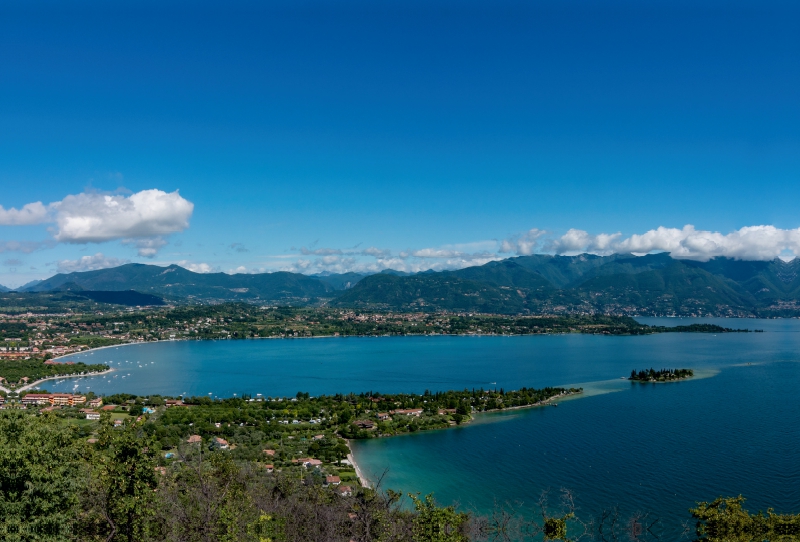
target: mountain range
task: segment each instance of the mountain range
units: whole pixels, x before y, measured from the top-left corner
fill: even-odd
[[[436,310],[520,314],[551,313],[595,313],[681,315],[702,314],[726,316],[800,316],[800,260],[746,261],[718,258],[705,262],[675,259],[663,253],[643,256],[625,254],[602,256],[585,254],[574,256],[537,255],[516,257],[459,270],[410,274],[391,271],[369,275],[353,273],[310,276],[286,272],[255,274],[195,273],[175,265],[167,267],[139,264],[127,264],[116,268],[56,275],[43,281],[20,288],[21,292],[135,291],[162,297],[173,303],[237,301],[265,304],[318,305],[383,310]]]
[[[455,271],[409,277],[373,276],[364,278],[353,288],[340,294],[331,305],[400,310],[417,309],[512,313],[554,313],[571,312],[668,315],[710,314],[723,316],[788,315],[800,314],[800,296],[799,261],[752,262],[720,258],[706,262],[673,259],[667,254],[641,256],[615,255],[602,257],[585,254],[577,256],[557,256],[537,255],[513,258]]]

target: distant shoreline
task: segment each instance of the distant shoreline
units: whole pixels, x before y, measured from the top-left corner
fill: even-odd
[[[51,360],[54,360],[76,355],[112,348],[116,348],[124,346],[130,346],[140,344],[147,344],[147,342],[136,341],[138,342],[129,342],[112,345],[103,346],[90,348],[76,352],[73,352],[68,354],[64,354],[51,358]],[[150,341],[153,342],[162,342],[160,341]]]
[[[533,333],[454,333],[450,334],[438,333],[425,334],[421,333],[388,334],[372,335],[367,334],[335,335],[291,336],[249,337],[238,338],[222,337],[213,338],[187,337],[161,340],[128,342],[92,348],[68,354],[63,354],[53,358],[53,360],[111,348],[116,348],[124,346],[181,342],[200,342],[266,340],[330,339],[363,338],[412,337],[521,337],[533,336],[588,335],[602,337],[625,337],[655,335],[666,333],[712,334],[723,333],[721,334],[748,332],[753,330],[730,329],[725,331],[695,331],[683,330],[678,332],[664,331],[655,331],[645,334],[622,333],[613,335],[585,333],[579,331],[563,332],[565,331],[553,332],[548,331]]]

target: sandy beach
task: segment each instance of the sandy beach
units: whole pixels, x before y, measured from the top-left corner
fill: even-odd
[[[347,460],[352,464],[355,469],[356,474],[362,487],[369,488],[372,486],[368,479],[364,476],[353,455],[352,452],[347,455]],[[350,446],[350,440],[346,440],[348,448],[353,449]]]
[[[19,393],[33,388],[43,382],[51,380],[55,380],[86,377],[94,377],[108,374],[114,371],[116,369],[110,368],[104,371],[96,373],[80,374],[67,375],[47,377],[33,382],[14,390],[9,390]]]
[[[101,350],[115,348],[140,344],[148,344],[145,342],[130,342],[126,343],[121,343],[117,344],[98,347],[90,348],[66,354],[62,354],[58,356],[51,358],[53,361],[64,358],[76,355],[83,354],[91,352],[93,353]],[[154,342],[159,342],[157,341],[151,341]]]

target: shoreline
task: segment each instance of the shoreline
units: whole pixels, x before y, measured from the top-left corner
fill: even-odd
[[[392,334],[315,335],[311,336],[278,336],[233,338],[229,337],[185,337],[170,339],[147,341],[134,341],[92,348],[53,357],[53,360],[79,355],[110,348],[117,348],[123,346],[176,342],[199,341],[224,341],[294,339],[333,339],[356,338],[407,337],[516,337],[539,336],[584,335],[607,337],[628,337],[658,335],[668,332],[652,330],[648,333],[639,334],[625,333],[606,335],[599,333],[588,333],[576,330],[569,331],[548,331],[532,333],[484,333],[480,332],[462,333],[414,333]],[[730,329],[729,331],[713,332],[725,334],[730,333],[757,331],[746,329]],[[682,330],[677,333],[684,333],[703,334],[712,332]],[[708,317],[712,318],[724,318],[748,320],[759,318],[741,317]],[[693,318],[687,316],[673,317],[643,316],[647,318]],[[548,315],[541,318],[556,317],[560,315]],[[640,314],[629,318],[643,317]],[[646,326],[659,327],[649,324],[642,324]]]
[[[650,381],[628,380],[633,383],[644,384],[665,384],[685,381],[691,379],[692,377],[687,378],[683,378],[661,381],[652,380],[654,381]]]
[[[553,396],[538,403],[510,407],[476,412],[470,415],[471,419],[460,424],[421,430],[414,432],[409,432],[359,439],[345,439],[350,447],[350,441],[367,441],[383,439],[390,439],[424,434],[437,431],[444,431],[471,426],[474,422],[478,421],[478,417],[494,415],[515,410],[528,409],[551,406],[558,406],[550,403],[553,400],[567,400],[578,399],[584,396],[584,392],[570,392]]]
[[[563,400],[580,398],[583,394],[582,390],[581,392],[569,392],[551,397],[535,404],[527,405],[523,405],[474,413],[470,421],[466,423],[411,433],[404,433],[393,435],[386,435],[374,438],[362,439],[345,439],[350,452],[347,456],[347,460],[351,463],[355,470],[358,479],[361,486],[365,488],[372,488],[372,484],[364,474],[355,459],[352,446],[350,441],[357,440],[368,441],[382,439],[390,439],[415,435],[417,436],[428,433],[438,431],[444,431],[456,428],[467,428],[471,426],[473,421],[477,421],[478,416],[487,415],[491,415],[513,410],[536,408],[540,407],[553,406],[550,402],[555,399],[563,399]]]
[[[68,354],[64,354],[51,358],[51,360],[54,360],[76,355],[78,355],[110,348],[117,348],[123,346],[128,346],[140,344],[147,344],[147,342],[140,342],[135,342],[121,343],[114,345],[110,345],[98,347],[90,348],[76,352],[73,352]],[[161,342],[159,341],[149,341],[152,342]]]
[[[360,484],[364,488],[372,488],[370,481],[363,474],[355,458],[352,450],[351,443],[350,439],[345,439],[347,446],[350,451],[347,455],[347,459],[351,464],[354,467],[356,475]]]
[[[83,374],[78,374],[66,375],[47,377],[25,385],[17,389],[9,390],[18,394],[24,391],[31,389],[41,383],[46,381],[72,378],[93,377],[108,374],[115,371],[113,367],[99,373]]]

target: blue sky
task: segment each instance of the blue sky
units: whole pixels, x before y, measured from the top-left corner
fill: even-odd
[[[555,1],[505,2],[292,2],[211,4],[181,2],[51,3],[30,1],[2,3],[0,18],[0,284],[14,286],[61,271],[90,269],[129,261],[162,264],[179,262],[191,269],[249,272],[288,269],[306,272],[460,267],[518,254],[669,250],[684,257],[705,258],[719,255],[755,259],[792,256],[800,244],[800,28],[800,8],[791,3]]]

